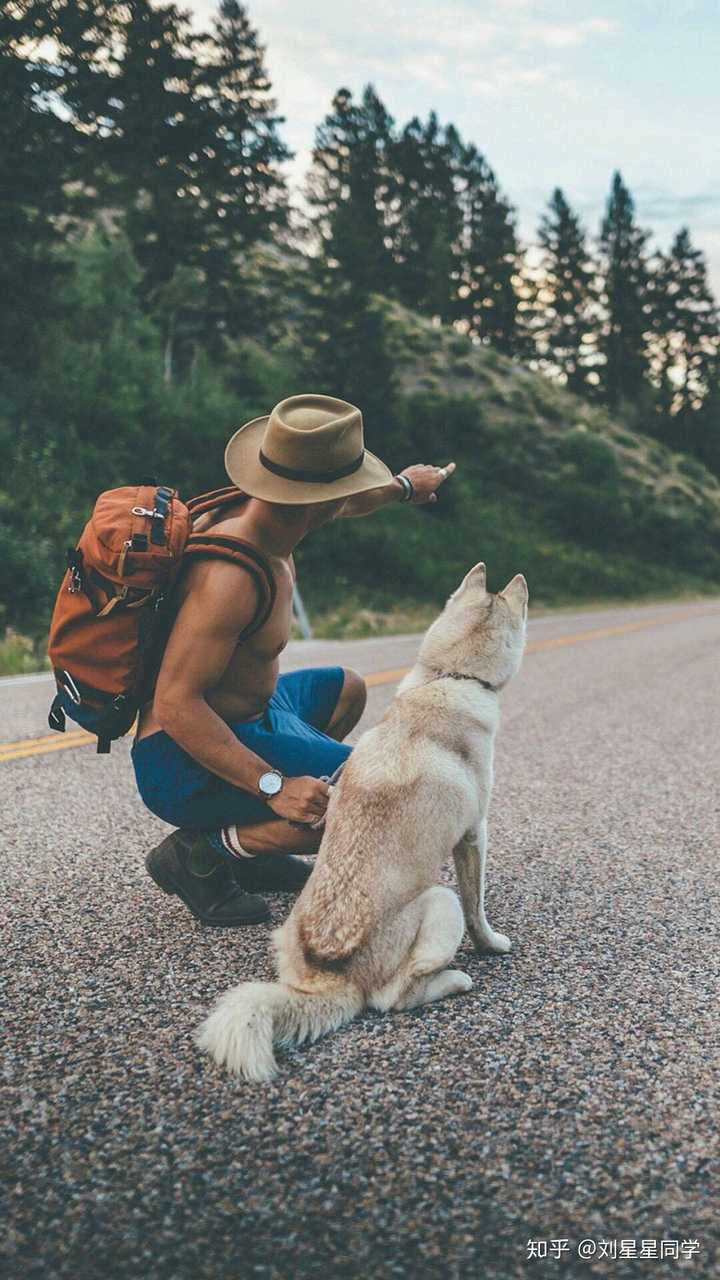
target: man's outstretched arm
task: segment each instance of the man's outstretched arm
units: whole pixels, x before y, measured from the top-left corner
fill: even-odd
[[[437,490],[454,471],[457,467],[453,461],[442,467],[418,464],[405,468],[399,475],[406,476],[412,485],[413,495],[411,501],[415,506],[437,501]],[[396,478],[387,485],[348,498],[336,518],[346,518],[365,516],[405,497],[406,487]]]

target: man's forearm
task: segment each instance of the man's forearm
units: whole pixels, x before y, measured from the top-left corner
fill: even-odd
[[[230,728],[202,697],[190,698],[184,695],[158,709],[161,727],[194,759],[209,771],[235,786],[259,796],[258,782],[262,775],[273,767],[238,741]]]
[[[339,513],[339,518],[362,516],[370,514],[392,503],[405,499],[410,501],[415,505],[438,502],[437,489],[457,469],[453,461],[442,467],[425,464],[415,464],[406,468],[388,484],[348,498]]]
[[[348,498],[340,514],[343,519],[368,515],[392,503],[398,502],[404,495],[404,488],[398,480],[394,479],[391,483],[353,496]]]

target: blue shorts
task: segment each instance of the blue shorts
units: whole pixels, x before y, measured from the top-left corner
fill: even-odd
[[[286,776],[330,776],[348,757],[352,749],[325,734],[345,682],[343,667],[306,669],[282,675],[261,719],[231,723],[230,727],[238,740]],[[275,817],[264,801],[209,772],[162,730],[137,741],[131,750],[139,794],[150,811],[173,826],[208,829],[237,823],[243,825],[269,821]]]

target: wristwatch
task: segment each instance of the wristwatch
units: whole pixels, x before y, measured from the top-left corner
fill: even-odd
[[[271,770],[261,775],[258,781],[258,788],[262,795],[269,797],[277,795],[282,788],[284,780],[283,775],[275,770]]]

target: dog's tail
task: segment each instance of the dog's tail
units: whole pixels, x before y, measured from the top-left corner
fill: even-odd
[[[362,1009],[363,1001],[359,991],[347,986],[333,993],[305,993],[280,983],[252,982],[239,985],[224,994],[195,1034],[198,1045],[212,1056],[217,1063],[253,1082],[272,1080],[278,1070],[273,1050],[275,1044],[291,1045],[311,1041],[351,1020]]]

